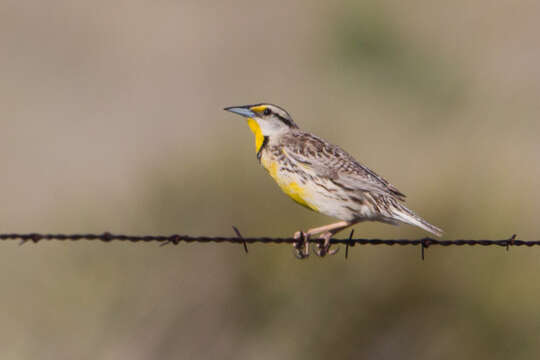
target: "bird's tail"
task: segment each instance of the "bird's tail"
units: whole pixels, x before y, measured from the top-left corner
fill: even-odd
[[[395,208],[393,211],[394,218],[401,222],[416,226],[439,237],[443,235],[443,230],[431,224],[403,205],[400,204],[399,208]]]

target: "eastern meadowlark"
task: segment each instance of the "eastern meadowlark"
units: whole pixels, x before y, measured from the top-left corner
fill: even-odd
[[[377,221],[396,225],[402,222],[419,227],[437,236],[441,236],[442,230],[432,225],[403,205],[405,195],[387,181],[355,160],[352,156],[340,148],[308,132],[300,130],[287,111],[278,106],[266,103],[228,107],[225,110],[244,116],[255,137],[256,157],[284,192],[296,202],[312,210],[342,220],[335,223],[310,229],[305,232],[299,231],[293,235],[299,241],[295,247],[298,258],[303,258],[309,255],[309,237],[319,234],[324,244],[317,243],[316,255],[334,254],[337,250],[330,250],[330,240],[332,236],[348,227],[363,221]]]

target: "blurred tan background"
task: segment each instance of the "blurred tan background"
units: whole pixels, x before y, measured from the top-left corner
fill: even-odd
[[[111,232],[208,235],[233,235],[231,225],[237,225],[245,236],[288,236],[297,230],[333,220],[299,207],[282,194],[255,159],[252,136],[243,119],[223,111],[222,107],[266,101],[285,106],[300,126],[338,144],[407,193],[409,206],[446,231],[445,238],[506,238],[516,232],[520,239],[539,240],[540,113],[540,4],[535,1],[327,1],[15,1],[0,1],[0,232]],[[532,248],[429,248],[425,262],[420,261],[418,247],[354,247],[347,262],[342,255],[297,261],[289,247],[252,245],[248,257],[238,245],[187,245],[159,247],[155,244],[44,243],[19,247],[15,242],[0,243],[0,355],[2,359],[321,359],[331,358],[402,359],[532,359],[540,355],[540,249]],[[416,238],[426,235],[413,227],[363,224],[356,227],[357,237]]]

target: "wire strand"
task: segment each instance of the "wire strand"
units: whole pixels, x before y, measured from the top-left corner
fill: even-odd
[[[302,240],[291,238],[253,237],[243,237],[238,229],[233,226],[236,237],[214,236],[196,236],[175,234],[171,235],[137,235],[115,234],[108,232],[97,234],[90,233],[84,234],[64,234],[60,233],[54,234],[30,233],[8,233],[0,234],[0,241],[19,240],[21,245],[30,242],[37,243],[43,241],[82,241],[80,240],[106,242],[119,241],[135,243],[140,242],[159,242],[162,246],[169,244],[177,245],[182,242],[191,243],[234,243],[243,244],[244,252],[248,253],[247,244],[259,243],[264,244],[299,244]],[[354,239],[352,230],[348,239],[330,239],[331,244],[346,244],[345,258],[348,259],[349,248],[356,245],[421,246],[421,260],[425,259],[425,250],[431,246],[437,245],[445,247],[452,246],[496,246],[505,247],[508,252],[510,246],[525,246],[530,247],[540,245],[540,240],[525,241],[517,239],[515,234],[508,239],[498,240],[468,240],[464,239],[450,240],[440,240],[427,237],[419,239],[364,239],[360,238]],[[312,238],[309,242],[321,244],[325,240]]]
[[[195,242],[200,243],[221,243],[226,242],[231,243],[250,244],[259,243],[266,244],[270,243],[279,244],[290,244],[299,243],[298,239],[290,238],[268,237],[242,237],[236,228],[237,236],[233,237],[221,236],[196,236],[175,234],[171,235],[137,235],[115,234],[107,232],[96,234],[89,233],[85,234],[68,234],[14,233],[8,233],[0,234],[0,240],[20,240],[24,242],[30,241],[34,243],[53,240],[62,241],[82,241],[80,240],[109,242],[113,241],[136,242],[159,242],[165,244],[178,244],[182,242],[191,243]],[[462,246],[466,245],[471,246],[493,246],[493,245],[505,247],[512,246],[536,246],[540,245],[540,240],[527,241],[523,240],[517,240],[515,234],[508,239],[498,240],[469,240],[465,239],[449,240],[440,240],[427,237],[419,239],[377,239],[379,238],[365,239],[360,238],[354,239],[350,238],[344,239],[331,239],[331,244],[342,244],[351,246],[360,245],[386,245],[390,246],[397,245],[405,246],[409,245],[416,246],[421,245],[426,248],[433,245],[446,246]],[[311,239],[310,242],[315,243],[322,243],[323,240],[317,239]]]

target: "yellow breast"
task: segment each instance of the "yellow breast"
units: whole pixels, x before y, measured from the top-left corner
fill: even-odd
[[[263,157],[261,163],[280,187],[282,191],[299,204],[314,211],[319,211],[314,205],[309,202],[310,193],[306,187],[299,184],[295,181],[290,179],[290,177],[283,176],[279,171],[279,164],[275,160],[271,159],[266,159],[266,157]]]

